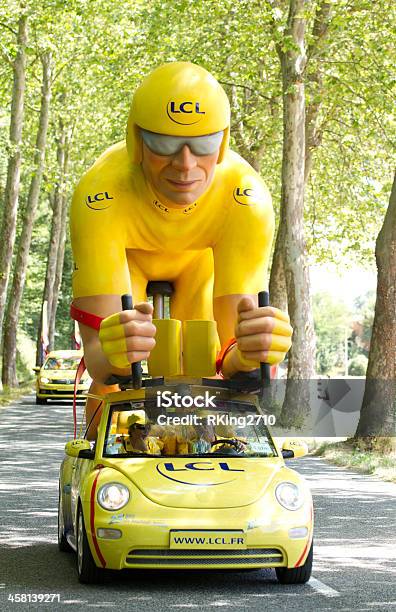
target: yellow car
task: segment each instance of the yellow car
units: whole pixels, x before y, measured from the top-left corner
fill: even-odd
[[[36,373],[36,404],[46,404],[48,399],[73,399],[74,389],[74,382],[77,368],[83,355],[83,351],[69,350],[63,350],[61,351],[53,351],[48,354],[41,368],[37,367],[33,368]],[[77,396],[88,392],[91,383],[91,379],[86,370],[77,388]]]
[[[133,390],[129,389],[105,396],[96,444],[82,438],[69,441],[65,448],[66,455],[61,466],[59,488],[58,536],[60,550],[76,550],[79,581],[91,584],[101,580],[105,571],[129,568],[166,569],[230,569],[275,568],[280,583],[305,583],[311,575],[313,551],[313,511],[311,494],[305,481],[299,474],[285,465],[284,458],[301,456],[308,451],[302,441],[288,439],[280,449],[268,430],[268,416],[261,409],[256,396],[235,394],[221,387],[212,388],[199,384],[179,385],[166,381],[166,385]]]

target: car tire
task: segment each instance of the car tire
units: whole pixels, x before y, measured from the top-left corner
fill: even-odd
[[[89,545],[87,537],[81,504],[78,509],[77,528],[77,567],[79,582],[86,584],[97,584],[103,582],[104,576],[104,570],[97,567],[93,558]]]
[[[37,396],[36,397],[36,404],[39,405],[43,405],[47,403],[47,399],[45,398],[41,398]]]
[[[275,568],[278,581],[282,584],[304,584],[310,579],[312,571],[313,555],[313,541],[311,547],[306,560],[302,566],[295,568],[289,568],[279,567]]]
[[[63,502],[61,494],[60,488],[59,486],[58,509],[58,547],[61,552],[71,552],[72,549],[66,538],[65,533],[64,517],[63,508]]]

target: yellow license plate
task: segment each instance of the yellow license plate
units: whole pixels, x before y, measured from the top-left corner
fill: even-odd
[[[246,549],[246,535],[242,530],[224,531],[219,531],[203,530],[199,531],[191,530],[172,530],[170,533],[170,549]]]

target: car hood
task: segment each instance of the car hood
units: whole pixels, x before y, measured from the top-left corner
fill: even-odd
[[[163,457],[154,459],[140,458],[106,460],[106,465],[121,472],[138,487],[145,496],[155,503],[163,506],[185,508],[228,508],[249,505],[261,498],[271,483],[275,475],[284,465],[283,460],[279,458],[252,458],[248,459],[238,458],[168,458]]]

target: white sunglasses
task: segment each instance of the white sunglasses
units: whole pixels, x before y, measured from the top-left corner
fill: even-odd
[[[193,137],[175,136],[166,135],[152,132],[140,128],[140,132],[143,140],[147,147],[154,153],[158,155],[167,156],[174,155],[180,151],[184,145],[188,146],[194,155],[201,156],[214,154],[220,147],[223,137],[224,132],[222,131],[206,135]]]

